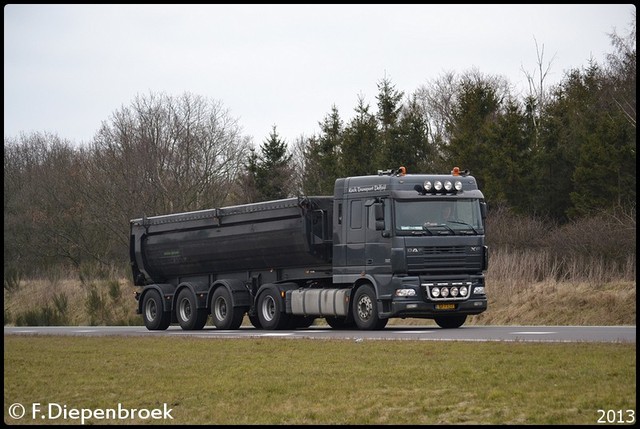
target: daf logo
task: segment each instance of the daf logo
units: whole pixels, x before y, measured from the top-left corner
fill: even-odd
[[[408,248],[407,251],[409,253],[419,253],[419,249],[417,248]]]
[[[476,246],[471,246],[470,249],[471,252],[478,252],[480,249],[480,247]]]

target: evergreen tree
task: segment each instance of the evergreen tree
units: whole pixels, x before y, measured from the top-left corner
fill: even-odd
[[[558,85],[554,92],[552,101],[547,105],[542,118],[540,146],[536,154],[540,167],[537,172],[537,179],[538,188],[534,190],[538,195],[537,206],[552,217],[565,222],[569,217],[579,215],[572,207],[571,195],[578,199],[575,186],[577,183],[574,176],[577,166],[580,171],[588,157],[581,160],[582,145],[598,145],[606,144],[593,134],[600,114],[595,109],[593,91],[597,91],[599,68],[593,63],[585,74],[576,69],[570,71],[563,82]],[[586,186],[608,186],[609,182],[600,184],[595,177],[603,178],[602,167],[598,167],[590,173],[594,180],[587,180],[578,176],[578,181],[584,180]],[[595,188],[592,192],[600,192]],[[580,210],[586,210],[585,206]]]
[[[409,173],[421,173],[435,171],[433,162],[435,155],[434,148],[429,145],[428,138],[428,126],[415,94],[401,112],[397,128],[398,132],[397,139],[393,152],[389,158],[389,165],[392,167],[401,165],[406,167]]]
[[[385,77],[377,84],[378,88],[377,102],[378,110],[376,117],[379,125],[379,140],[381,147],[381,168],[396,168],[401,165],[405,165],[407,160],[403,159],[409,151],[403,146],[406,142],[400,140],[399,118],[402,110],[402,106],[401,101],[404,93],[396,90],[394,86],[389,79]]]
[[[493,203],[498,205],[505,204],[512,207],[518,212],[526,212],[531,209],[528,184],[530,182],[532,161],[530,153],[530,142],[534,139],[534,135],[529,133],[532,129],[527,128],[527,118],[522,112],[515,99],[510,98],[505,103],[504,112],[498,115],[496,121],[490,124],[488,137],[488,150],[484,174],[484,180],[488,188],[487,193],[491,194]]]
[[[588,215],[594,212],[617,206],[627,207],[635,205],[636,193],[636,169],[635,156],[636,134],[624,111],[606,94],[607,80],[600,68],[592,66],[582,75],[582,82],[586,89],[587,98],[580,105],[583,130],[583,138],[578,141],[577,160],[573,173],[574,191],[570,193],[572,207],[568,213],[571,217]]]
[[[311,186],[316,186],[318,195],[332,195],[335,181],[340,175],[340,151],[343,134],[343,123],[340,117],[337,107],[333,105],[330,113],[326,115],[323,121],[319,123],[321,131],[317,141],[310,145],[309,158],[310,162],[307,167],[317,170],[317,183]]]
[[[376,119],[369,111],[370,106],[364,102],[363,96],[359,96],[356,110],[356,115],[349,123],[345,130],[341,153],[342,176],[352,176],[374,174],[377,172],[380,158],[378,140],[378,131]]]
[[[247,166],[247,170],[249,174],[253,179],[257,193],[256,197],[257,201],[263,201],[287,198],[292,188],[292,171],[291,163],[292,155],[288,153],[286,142],[280,138],[274,125],[269,136],[260,147],[261,153],[257,154],[254,150],[249,157]]]
[[[497,119],[500,103],[497,93],[497,88],[488,80],[478,76],[468,76],[460,83],[458,95],[453,107],[452,116],[452,121],[448,126],[448,130],[451,137],[449,143],[443,148],[446,159],[449,165],[470,170],[475,176],[488,199],[494,198],[491,183],[485,183],[485,178],[489,179],[487,166],[491,163],[489,141],[491,129]]]

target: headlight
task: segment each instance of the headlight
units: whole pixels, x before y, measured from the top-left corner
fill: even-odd
[[[423,185],[426,191],[430,191],[431,190],[433,185],[432,185],[431,181],[428,180],[424,182],[424,185]]]
[[[447,180],[447,181],[444,182],[444,189],[448,192],[452,190],[453,188],[453,186],[451,182]]]
[[[466,287],[464,286],[463,285],[460,289],[460,294],[461,296],[465,296],[467,295],[467,291],[468,291]]]
[[[484,287],[482,287],[476,286],[478,287],[474,287],[474,289],[473,293],[476,294],[485,294]]]
[[[449,294],[449,289],[445,287],[441,289],[441,293],[442,297],[447,297]]]
[[[457,191],[461,191],[462,189],[462,185],[461,181],[456,181],[454,186]]]
[[[440,296],[440,289],[437,287],[435,287],[431,289],[431,293],[433,297],[437,297],[436,298]]]
[[[415,296],[416,296],[416,292],[415,289],[411,289],[413,288],[409,289],[397,289],[395,295],[400,297]]]
[[[442,190],[443,186],[442,182],[440,181],[435,181],[434,186],[435,190],[438,191]]]
[[[459,292],[457,287],[452,287],[451,290],[451,296],[455,297],[459,295],[458,294]]]

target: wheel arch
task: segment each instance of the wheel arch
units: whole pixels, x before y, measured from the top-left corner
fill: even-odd
[[[175,295],[174,294],[174,285],[170,284],[152,284],[146,286],[141,293],[138,302],[138,314],[142,314],[143,310],[143,304],[145,296],[152,290],[157,291],[160,295],[162,299],[163,305],[163,311],[168,312],[172,310],[173,303]]]
[[[221,279],[214,281],[208,291],[208,296],[212,297],[214,292],[219,288],[222,287],[226,288],[230,294],[233,307],[245,307],[249,308],[251,305],[251,297],[249,291],[245,282],[238,279]],[[209,312],[211,312],[211,298],[209,298],[207,305]]]
[[[196,299],[196,308],[201,309],[203,308],[208,309],[208,288],[206,284],[202,282],[182,282],[175,288],[174,297],[171,308],[172,312],[176,310],[177,301],[176,297],[178,297],[181,292],[186,289],[190,290]]]

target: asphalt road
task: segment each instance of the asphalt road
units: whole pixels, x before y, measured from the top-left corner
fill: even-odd
[[[53,327],[4,327],[4,335],[56,335],[89,336],[185,336],[204,338],[265,338],[269,337],[323,339],[347,339],[356,341],[369,340],[413,340],[436,341],[509,341],[532,342],[597,342],[620,343],[636,343],[636,326],[464,326],[457,329],[444,329],[433,326],[397,326],[393,325],[379,331],[335,330],[325,326],[314,326],[304,329],[275,331],[259,330],[252,327],[242,327],[237,330],[221,330],[208,326],[198,331],[184,331],[178,326],[172,326],[164,331],[149,331],[143,326],[75,326]]]

